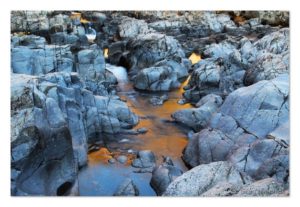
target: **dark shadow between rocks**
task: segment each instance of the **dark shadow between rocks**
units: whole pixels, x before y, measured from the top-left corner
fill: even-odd
[[[57,193],[57,196],[64,196],[68,195],[68,194],[70,191],[73,185],[74,184],[68,181],[66,182],[65,182],[61,185],[58,187],[57,191],[56,195]]]

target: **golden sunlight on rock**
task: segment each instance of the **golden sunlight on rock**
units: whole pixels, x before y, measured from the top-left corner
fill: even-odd
[[[245,18],[241,16],[235,16],[234,18],[234,22],[238,24],[243,25],[245,21]]]
[[[201,60],[201,58],[200,54],[192,53],[189,58],[189,59],[192,63],[193,65],[197,63]]]
[[[108,58],[108,48],[105,48],[103,53],[105,58]]]
[[[184,88],[188,83],[191,77],[192,76],[188,76],[188,77],[181,85],[179,89],[179,93],[182,93],[180,94],[184,93],[185,89],[184,91]]]
[[[70,16],[70,18],[74,20],[75,19],[81,20],[80,21],[80,23],[85,23],[83,24],[88,23],[91,22],[87,20],[83,18],[82,19],[82,14],[79,12],[72,12]]]

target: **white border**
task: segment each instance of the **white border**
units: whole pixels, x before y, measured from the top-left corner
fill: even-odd
[[[299,40],[300,35],[299,30],[300,12],[297,8],[297,0],[207,0],[162,0],[158,1],[152,0],[108,0],[104,2],[100,0],[37,0],[10,0],[6,2],[2,1],[1,10],[1,30],[0,34],[1,62],[0,77],[1,101],[0,114],[1,118],[0,157],[1,161],[0,182],[0,205],[5,207],[16,206],[29,207],[38,206],[49,207],[66,205],[74,207],[91,206],[102,206],[106,205],[115,206],[130,207],[139,205],[144,206],[192,206],[238,206],[249,206],[253,207],[262,206],[293,206],[293,202],[297,202],[300,190],[299,187],[300,181],[299,165],[300,139],[298,130],[299,126],[299,88],[300,78],[298,62],[300,45]],[[291,45],[291,142],[291,190],[290,188],[291,196],[288,198],[148,198],[110,198],[105,197],[49,198],[38,198],[30,197],[20,198],[10,197],[10,110],[9,106],[10,102],[10,10],[286,10],[290,11]]]

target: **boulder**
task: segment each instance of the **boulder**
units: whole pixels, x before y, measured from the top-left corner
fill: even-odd
[[[114,194],[114,196],[137,196],[139,195],[139,191],[137,187],[133,182],[132,179],[128,178],[126,179],[125,179],[123,183],[119,186],[117,190]]]
[[[284,155],[288,154],[287,150],[281,146],[276,141],[267,139],[259,140],[254,142],[248,147],[242,147],[235,151],[229,156],[228,160],[232,162],[240,171],[244,171],[249,175],[253,177],[259,178],[263,178],[271,176],[278,176],[279,180],[284,180],[286,181],[289,175],[288,166],[288,161]]]
[[[12,160],[12,170],[20,172],[14,178],[12,188],[12,195],[66,195],[73,194],[76,187],[76,179],[79,167],[84,166],[87,162],[87,143],[89,137],[94,137],[96,133],[118,133],[123,127],[127,128],[137,124],[138,120],[137,116],[131,112],[126,103],[116,99],[112,99],[102,96],[95,96],[92,92],[87,90],[80,76],[75,73],[51,73],[37,77],[21,74],[12,74],[11,114],[12,128],[11,144]]]
[[[180,45],[177,40],[172,37],[161,34],[155,33],[150,33],[146,34],[142,34],[132,39],[128,42],[126,47],[129,52],[126,57],[126,60],[129,64],[131,69],[140,69],[147,68],[152,66],[159,61],[167,59],[174,60],[180,59],[185,57],[184,53]]]
[[[165,95],[159,96],[153,96],[149,101],[153,106],[162,105],[163,105],[163,103],[169,99],[168,95],[166,93]]]
[[[254,177],[262,165],[264,161],[269,160],[268,162],[273,164],[275,172],[270,169],[260,169],[265,172],[261,174],[265,176],[267,171],[271,171],[281,179],[285,179],[288,175],[286,167],[279,167],[280,162],[276,158],[277,155],[283,155],[287,153],[289,146],[289,142],[288,133],[286,133],[289,107],[288,106],[288,76],[284,75],[269,81],[261,81],[251,86],[238,89],[230,94],[225,100],[218,113],[213,114],[208,121],[206,128],[195,134],[190,138],[187,146],[184,151],[183,156],[184,161],[189,165],[194,167],[200,164],[204,164],[216,161],[223,161],[228,160],[236,165],[238,169]],[[288,162],[283,161],[283,166],[287,166]]]
[[[195,134],[189,140],[188,144],[184,150],[183,159],[188,165],[193,167],[199,165],[203,164],[207,164],[211,162],[221,161],[225,161],[227,156],[234,145],[234,141],[225,135],[222,131],[215,129],[208,129],[206,128]]]
[[[121,164],[123,164],[127,162],[127,157],[124,155],[120,155],[122,156],[118,156],[117,159]]]
[[[230,196],[235,196],[235,194],[237,194],[242,187],[242,185],[238,185],[227,182],[220,182],[202,194],[201,196],[206,197],[210,197],[223,196],[221,197]]]
[[[186,68],[181,64],[178,63],[174,61],[163,61],[158,63],[153,67],[147,68],[146,68],[139,71],[134,80],[134,85],[137,89],[153,91],[168,91],[175,88],[179,88],[180,86],[180,81],[188,75]]]
[[[289,90],[289,75],[282,75],[270,81],[261,81],[251,86],[247,87],[241,88],[231,93],[226,99],[221,107],[221,113],[229,116],[233,117],[244,130],[260,138],[264,137],[269,133],[273,131],[278,125],[285,122],[288,118],[288,106],[285,104],[288,98]]]
[[[179,110],[172,114],[171,117],[176,120],[175,121],[192,128],[196,131],[200,131],[202,128],[206,127],[213,113],[215,113],[221,105],[223,101],[221,97],[213,94],[211,94],[202,98],[196,105],[199,108],[187,109]]]
[[[147,24],[144,20],[138,20],[134,18],[125,17],[125,15],[122,19],[121,23],[118,28],[119,30],[119,34],[121,38],[134,38],[140,34],[145,34],[150,32]]]
[[[289,29],[285,28],[265,36],[256,42],[252,45],[248,43],[248,46],[245,45],[242,48],[242,52],[243,62],[248,63],[248,68],[245,75],[244,80],[245,85],[250,85],[257,82],[261,80],[270,80],[282,74],[289,74]],[[248,47],[248,49],[244,48]]]
[[[271,178],[266,178],[268,179],[265,179],[257,181],[245,186],[242,188],[240,190],[236,195],[237,196],[247,197],[249,196],[254,197],[252,196],[257,196],[261,197],[266,196],[276,196],[279,194],[283,193],[284,189],[285,190],[282,184]]]
[[[155,156],[152,151],[148,150],[142,150],[144,151],[139,151],[137,155],[137,158],[133,160],[132,165],[133,167],[138,168],[153,168],[155,165],[156,160]]]
[[[74,34],[70,34],[63,32],[57,32],[51,35],[50,36],[51,44],[62,45],[72,44],[76,44],[77,42],[78,40],[79,42],[79,37]]]
[[[175,180],[178,176],[182,175],[183,172],[181,170],[174,166],[173,162],[172,162],[171,158],[168,157],[164,157],[164,162],[160,165],[154,168],[150,182],[151,187],[152,187],[159,196],[163,194],[167,188],[170,183]]]
[[[45,45],[43,48],[37,48],[29,49],[31,47],[19,46],[12,48],[11,56],[11,60],[12,68],[14,73],[18,73],[32,75],[37,75],[46,74],[52,72],[56,72],[60,71],[71,72],[73,68],[73,56],[70,50],[70,47],[66,46]]]
[[[44,48],[47,43],[45,38],[40,36],[32,35],[27,35],[19,36],[15,35],[11,37],[11,43],[12,47],[23,46],[31,49],[35,49],[40,48],[40,49]]]
[[[289,25],[289,12],[287,11],[242,11],[240,15],[247,18],[257,18],[262,22],[266,24],[275,25],[282,25],[286,26]]]
[[[49,30],[49,20],[47,16],[47,15],[52,12],[48,11],[12,11],[11,14],[11,32],[20,31],[34,32],[40,30]]]
[[[232,166],[227,162],[212,162],[214,163],[200,165],[186,172],[180,176],[175,179],[168,187],[163,195],[164,196],[200,196],[216,185],[220,183],[225,182],[240,186],[244,185],[245,182],[249,183],[249,180],[241,174]]]

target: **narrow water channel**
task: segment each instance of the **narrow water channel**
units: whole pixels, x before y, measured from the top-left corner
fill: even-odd
[[[111,196],[116,191],[118,187],[126,178],[130,177],[140,190],[140,196],[151,196],[156,195],[150,185],[151,173],[135,173],[138,169],[131,167],[131,160],[134,159],[134,152],[141,150],[151,150],[155,155],[159,165],[162,161],[162,156],[167,156],[171,157],[175,165],[183,171],[187,170],[181,158],[182,152],[187,143],[187,134],[188,130],[171,121],[171,114],[177,110],[192,107],[190,104],[180,105],[176,102],[182,98],[183,86],[188,83],[185,81],[179,89],[169,92],[164,92],[150,93],[135,90],[132,84],[127,77],[127,73],[125,68],[107,64],[107,69],[114,73],[118,80],[118,96],[128,104],[132,111],[140,117],[140,122],[135,128],[139,128],[144,127],[148,129],[147,133],[135,135],[115,135],[109,137],[110,142],[95,139],[95,144],[99,146],[99,150],[89,153],[88,157],[89,159],[88,165],[79,172],[79,187],[80,195],[91,196]],[[168,93],[169,99],[163,105],[155,106],[150,103],[150,99],[155,96],[161,96]],[[112,157],[117,157],[117,155],[126,155],[128,159],[127,163],[122,164],[117,161],[113,164],[108,163],[108,159]]]

